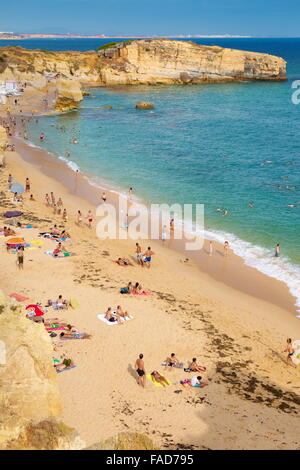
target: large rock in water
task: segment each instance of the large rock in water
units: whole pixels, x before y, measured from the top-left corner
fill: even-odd
[[[154,109],[154,105],[152,103],[143,101],[139,101],[136,105],[136,109]]]
[[[63,449],[82,448],[84,444],[78,437],[75,431],[60,421],[61,411],[61,402],[58,388],[57,379],[52,360],[53,349],[50,338],[42,324],[38,324],[28,320],[19,306],[5,298],[0,290],[0,449]]]
[[[78,108],[80,102],[83,98],[80,82],[73,80],[61,78],[57,80],[56,85],[57,98],[56,99],[55,110],[60,112],[72,110]]]

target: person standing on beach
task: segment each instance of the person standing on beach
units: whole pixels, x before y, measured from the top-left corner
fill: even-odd
[[[163,243],[166,241],[167,235],[167,230],[166,230],[167,228],[165,224],[163,227],[161,238],[161,239]]]
[[[17,250],[17,260],[19,269],[23,269],[24,265],[24,248],[23,246],[19,246]]]
[[[144,388],[145,386],[145,379],[146,375],[145,370],[143,358],[143,354],[140,354],[138,359],[136,360],[135,364],[135,368],[138,375],[138,378],[137,383]]]
[[[51,192],[51,202],[54,207],[56,201],[55,198],[54,194],[55,193]]]
[[[174,219],[173,217],[170,221],[170,231],[173,232],[174,232]]]
[[[102,192],[102,194],[101,198],[104,204],[106,202],[107,196],[106,198],[106,193],[104,192]]]
[[[278,243],[275,248],[275,257],[279,257],[280,255],[280,244]]]
[[[9,173],[8,180],[8,185],[10,191],[13,181],[13,176],[10,174]]]
[[[82,214],[80,210],[78,210],[77,217],[77,222],[78,226],[81,226],[82,218]]]
[[[64,222],[67,222],[67,212],[66,208],[64,208],[62,216]]]
[[[25,190],[26,192],[30,192],[30,182],[28,177],[27,176],[25,186]]]
[[[45,202],[46,206],[50,206],[51,204],[50,203],[50,199],[48,193],[45,195]]]
[[[139,264],[143,267],[144,263],[143,265],[142,250],[142,249],[140,245],[138,244],[140,243],[136,243],[136,259],[138,264]]]
[[[147,264],[149,270],[150,266],[152,256],[154,253],[151,249],[151,247],[148,247],[146,251],[143,256],[144,256],[144,263],[148,263]]]
[[[294,355],[295,351],[292,346],[292,340],[293,339],[289,338],[287,340],[287,346],[285,350],[282,352],[287,352],[288,354],[286,358],[287,364],[289,365],[293,365],[291,366],[296,367],[296,363],[295,365],[292,360],[292,356]]]
[[[63,209],[63,203],[61,198],[60,197],[57,203],[57,214],[59,214],[60,215]]]
[[[227,241],[225,241],[224,246],[224,256],[226,257],[228,256],[229,246],[229,242]]]
[[[131,201],[132,197],[133,188],[131,186],[128,191],[128,200]]]
[[[88,224],[88,226],[91,230],[93,219],[93,218],[91,210],[89,210],[86,219],[87,217]]]

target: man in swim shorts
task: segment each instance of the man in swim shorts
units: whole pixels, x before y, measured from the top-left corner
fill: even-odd
[[[148,247],[146,251],[143,256],[144,256],[144,263],[147,263],[148,268],[150,268],[150,264],[152,256],[154,253],[151,249],[151,247]]]
[[[138,244],[140,243],[136,243],[136,257],[137,263],[141,265],[142,267],[143,265],[142,250],[140,245]]]
[[[145,370],[143,358],[143,354],[140,354],[138,359],[136,360],[135,364],[135,368],[138,375],[138,378],[137,383],[144,388],[145,386],[145,379],[146,375]]]

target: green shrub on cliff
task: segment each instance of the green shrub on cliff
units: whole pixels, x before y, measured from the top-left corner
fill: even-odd
[[[107,43],[103,45],[98,48],[98,51],[103,50],[110,48],[116,47],[115,46],[119,43],[115,42],[109,42],[111,43]]]
[[[132,40],[126,40],[122,42],[113,42],[107,43],[103,45],[98,47],[98,51],[116,47],[118,45],[123,44],[125,46],[130,45],[132,42]]]

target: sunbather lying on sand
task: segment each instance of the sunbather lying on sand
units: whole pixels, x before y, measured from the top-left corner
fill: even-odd
[[[3,232],[5,237],[10,236],[16,235],[16,232],[10,228],[5,226],[3,229]]]
[[[121,266],[127,266],[131,264],[129,260],[126,258],[117,258],[119,259],[115,262]]]
[[[65,331],[60,333],[60,338],[63,339],[91,339],[92,337],[92,336],[86,333],[74,333],[69,331]]]
[[[66,358],[60,363],[54,365],[55,369],[59,371],[69,368],[74,366],[73,360],[72,359],[68,359]]]
[[[203,388],[204,387],[208,385],[208,383],[202,382],[201,381],[202,377],[200,376],[195,376],[190,379],[185,379],[180,381],[181,385],[186,388],[189,387]]]
[[[151,374],[153,380],[159,383],[163,386],[169,385],[168,380],[167,382],[166,378],[161,375],[156,371],[153,371]]]
[[[191,363],[189,367],[190,370],[194,372],[201,371],[205,371],[206,369],[206,367],[198,365],[197,363],[197,359],[195,358],[193,358]]]

